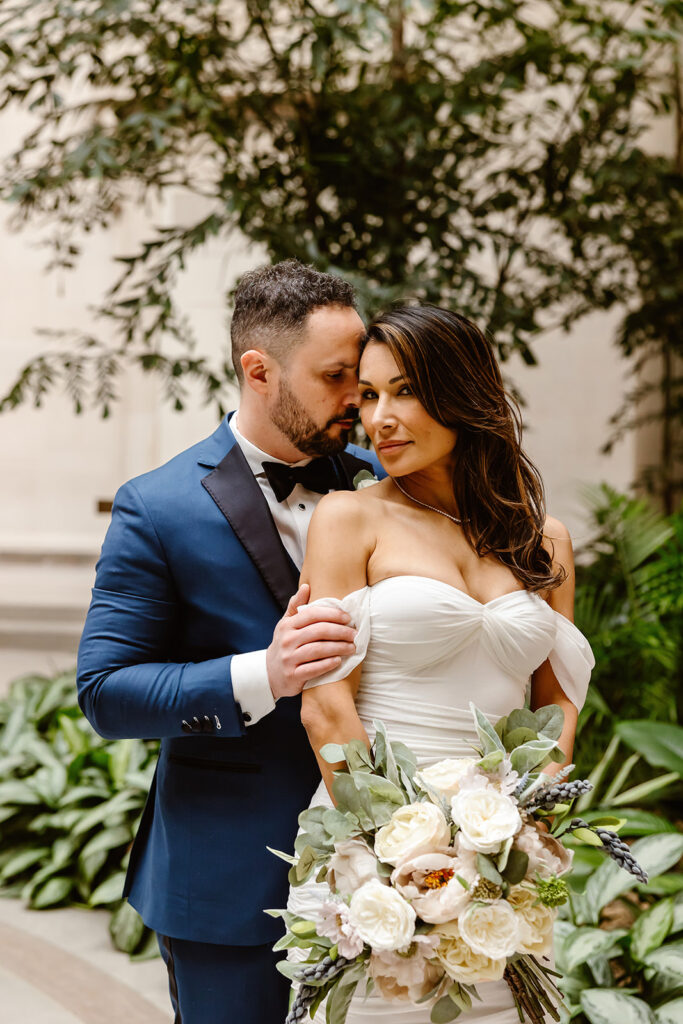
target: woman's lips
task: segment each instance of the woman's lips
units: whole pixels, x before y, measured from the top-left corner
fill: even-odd
[[[378,445],[378,451],[388,454],[396,452],[410,444],[409,441],[396,441],[392,442],[387,442]]]

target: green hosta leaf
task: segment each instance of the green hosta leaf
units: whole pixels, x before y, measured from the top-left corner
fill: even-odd
[[[91,894],[91,890],[92,883],[95,877],[107,861],[108,855],[107,851],[100,850],[85,857],[79,856],[79,869],[81,877],[79,881],[79,889],[84,899],[88,900]]]
[[[49,857],[51,850],[47,847],[35,847],[31,848],[26,848],[15,853],[6,861],[0,873],[0,879],[4,882],[22,873],[29,868]]]
[[[679,781],[679,776],[677,772],[670,772],[670,773],[660,776],[642,783],[620,793],[611,799],[611,806],[618,807],[629,804],[637,803],[670,786]]]
[[[60,904],[66,900],[70,893],[73,887],[73,882],[71,878],[59,876],[51,878],[41,887],[36,890],[30,900],[30,906],[34,909],[42,909]]]
[[[445,1024],[456,1019],[462,1011],[458,1005],[447,995],[437,1001],[437,1002],[432,1008],[430,1016],[430,1021],[434,1024]]]
[[[662,896],[679,894],[683,889],[683,874],[679,872],[672,872],[653,877],[645,884],[639,884],[635,887],[639,893],[652,894]]]
[[[113,816],[120,814],[126,814],[135,809],[140,808],[141,802],[139,794],[124,790],[103,803],[96,806],[84,813],[73,829],[75,835],[84,834],[92,828],[108,820],[111,824]]]
[[[683,854],[683,834],[664,833],[637,839],[631,847],[632,854],[650,876],[663,873],[675,864]],[[634,885],[633,877],[622,869],[612,860],[606,860],[595,872],[587,883],[585,892],[587,904],[590,908],[595,921],[600,910],[607,904]]]
[[[87,732],[68,715],[63,714],[59,716],[59,727],[67,742],[73,754],[82,754],[87,753],[91,746],[91,739]]]
[[[591,1024],[613,1024],[617,1021],[621,1024],[655,1024],[652,1012],[646,1003],[642,1000],[613,989],[586,989],[581,993],[580,1000],[582,1009]]]
[[[683,940],[679,940],[664,945],[645,956],[644,962],[654,975],[653,994],[658,998],[664,995],[676,996],[683,994]]]
[[[127,825],[123,825],[113,828],[105,829],[95,834],[84,846],[81,851],[80,855],[81,859],[100,851],[107,851],[129,844],[132,839],[131,828]]]
[[[654,1014],[655,1024],[683,1024],[683,998],[676,998],[665,1003],[654,1010]]]
[[[115,789],[122,789],[125,783],[125,778],[131,762],[131,755],[137,741],[133,739],[122,739],[117,742],[108,756],[109,775]]]
[[[631,954],[636,960],[643,961],[648,954],[660,947],[670,932],[673,924],[674,908],[674,899],[665,899],[656,903],[636,920],[631,933]]]
[[[36,805],[41,803],[41,797],[29,783],[24,781],[11,779],[0,784],[0,804]]]
[[[103,881],[92,893],[89,902],[90,906],[94,906],[112,904],[117,902],[121,899],[125,880],[125,872],[120,871],[113,874]]]
[[[470,710],[473,715],[477,732],[482,745],[483,755],[489,754],[495,750],[499,750],[505,753],[505,749],[504,745],[491,724],[483,714],[474,704],[470,702]]]
[[[620,930],[608,931],[603,929],[590,927],[579,927],[564,941],[562,957],[564,969],[570,973],[583,963],[592,958],[605,955],[612,951],[619,939],[628,934],[627,930]]]
[[[620,722],[614,730],[620,739],[640,754],[652,765],[676,772],[683,778],[683,727],[670,723],[645,720]]]
[[[115,946],[122,951],[131,954],[136,950],[145,933],[145,926],[139,914],[127,901],[123,901],[113,914],[109,926],[110,935]]]
[[[145,927],[142,941],[131,956],[132,962],[142,962],[160,958],[160,952],[156,933],[152,930]]]
[[[621,831],[622,836],[642,836],[666,832],[678,832],[676,825],[660,814],[638,808],[619,806],[619,817],[625,821]],[[592,821],[588,813],[583,815],[587,821]]]

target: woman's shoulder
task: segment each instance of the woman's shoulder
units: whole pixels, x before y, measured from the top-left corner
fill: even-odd
[[[571,544],[571,535],[566,525],[556,518],[551,516],[546,516],[543,533],[545,539],[553,541],[568,542]]]
[[[323,496],[317,504],[315,515],[318,519],[323,518],[330,523],[340,520],[359,522],[376,513],[378,501],[382,501],[384,497],[383,481],[362,488],[356,491],[348,490],[333,491]]]
[[[547,516],[544,524],[543,535],[543,546],[550,555],[554,569],[562,571],[565,576],[565,582],[557,589],[562,590],[573,580],[574,566],[574,558],[572,541],[570,531],[564,523],[555,517]],[[556,591],[551,591],[551,595],[556,595]]]

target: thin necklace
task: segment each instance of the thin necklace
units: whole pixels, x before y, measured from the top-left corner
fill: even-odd
[[[408,499],[421,506],[427,509],[442,515],[460,526],[462,524],[462,520],[452,515],[437,507],[433,506],[421,501],[410,494],[402,487],[397,478],[391,478],[397,487]]]

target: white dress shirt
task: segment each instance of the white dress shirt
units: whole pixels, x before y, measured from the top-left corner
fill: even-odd
[[[297,484],[286,499],[278,501],[269,483],[262,464],[266,461],[298,466],[306,465],[311,459],[305,458],[293,464],[287,463],[264,452],[241,434],[235,413],[230,421],[230,428],[263,493],[284,546],[297,567],[301,569],[304,558],[309,523],[314,510],[322,495]],[[265,649],[233,656],[231,667],[233,692],[235,699],[240,705],[246,723],[251,726],[274,709],[275,705],[267,674]]]

